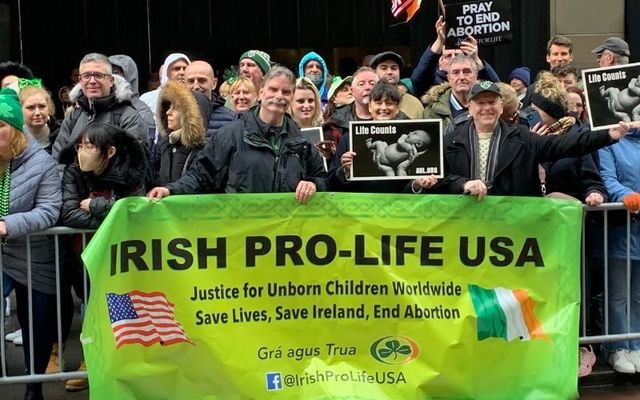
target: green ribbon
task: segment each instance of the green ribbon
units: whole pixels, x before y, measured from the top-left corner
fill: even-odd
[[[42,88],[42,80],[37,78],[31,79],[26,79],[20,78],[18,81],[18,85],[19,89],[22,89],[30,86],[38,88]]]

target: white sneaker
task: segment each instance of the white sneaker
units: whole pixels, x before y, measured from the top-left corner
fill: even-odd
[[[626,374],[635,374],[636,370],[635,366],[628,358],[629,351],[621,349],[614,352],[609,353],[608,357],[608,361],[615,371]]]
[[[13,342],[18,337],[22,338],[22,333],[21,329],[16,330],[16,331],[9,333],[5,336],[5,340],[8,341]]]
[[[636,372],[640,372],[640,350],[633,350],[635,351],[630,351],[627,355],[627,357],[628,361],[634,365],[635,369]]]
[[[16,337],[13,341],[14,345],[18,346],[22,346],[23,344],[23,338],[21,334],[20,336]]]

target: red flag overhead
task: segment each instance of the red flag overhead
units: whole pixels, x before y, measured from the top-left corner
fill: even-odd
[[[414,15],[418,10],[421,4],[421,0],[391,0],[391,12],[394,18],[400,23],[404,22],[408,22]]]

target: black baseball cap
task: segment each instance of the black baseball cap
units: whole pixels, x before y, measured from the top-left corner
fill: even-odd
[[[404,62],[403,58],[399,54],[392,51],[388,51],[376,54],[370,61],[370,68],[376,69],[379,64],[387,60],[391,60],[395,61],[398,65],[400,69],[404,68]]]
[[[502,97],[500,91],[499,87],[493,82],[489,81],[480,81],[472,86],[469,94],[469,98],[472,99],[478,95],[482,93],[488,92],[493,93],[501,97]]]

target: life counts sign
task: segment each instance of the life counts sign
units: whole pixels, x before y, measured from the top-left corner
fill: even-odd
[[[632,122],[640,121],[640,63],[630,64],[583,70],[582,74],[584,83],[591,128],[595,130],[616,127],[619,121]]]
[[[505,0],[495,1],[476,1],[451,4],[445,6],[446,12],[446,37],[445,46],[448,48],[459,48],[461,43],[472,36],[477,40],[479,46],[492,46],[500,44],[510,43],[512,39],[512,26],[511,22],[512,16],[510,2]]]

